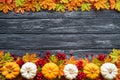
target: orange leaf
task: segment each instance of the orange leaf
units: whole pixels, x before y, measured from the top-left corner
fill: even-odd
[[[97,10],[104,9],[107,7],[106,4],[108,1],[109,0],[99,0],[98,2],[94,3],[94,5]]]
[[[0,2],[5,2],[5,0],[0,0]]]
[[[18,7],[14,9],[15,13],[20,13],[24,14],[25,13],[25,9],[21,7]]]
[[[23,56],[23,60],[25,60],[27,62],[35,62],[39,59],[36,58],[36,54],[29,54],[27,52],[25,56]]]
[[[2,50],[0,50],[0,61],[2,57],[4,55],[4,51]]]
[[[62,78],[60,77],[64,75],[64,74],[63,70],[64,66],[59,66],[59,73],[58,78]]]
[[[110,8],[113,9],[114,9],[116,4],[116,0],[110,0]]]
[[[71,58],[66,60],[66,64],[76,64],[77,61],[75,59],[73,55],[72,57],[69,57]]]
[[[9,4],[12,3],[13,0],[7,0],[5,1]]]
[[[2,10],[5,14],[8,13],[9,10],[12,11],[14,6],[14,4],[12,4],[4,3],[0,5],[0,10]]]

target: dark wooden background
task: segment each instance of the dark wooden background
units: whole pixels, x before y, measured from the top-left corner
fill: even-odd
[[[34,53],[33,52],[39,53],[39,52],[43,53],[47,50],[49,50],[53,53],[58,52],[56,51],[66,52],[67,54],[72,53],[77,56],[83,56],[87,53],[96,53],[94,54],[101,53],[108,53],[114,48],[120,49],[120,13],[119,13],[115,11],[105,11],[107,10],[101,11],[95,11],[93,10],[89,12],[80,12],[82,11],[74,12],[68,12],[64,13],[56,12],[43,11],[36,13],[30,12],[23,14],[25,15],[20,14],[16,14],[13,12],[11,12],[5,15],[4,13],[0,12],[0,49],[2,50],[9,51],[16,54],[17,55],[22,55],[26,52]]]

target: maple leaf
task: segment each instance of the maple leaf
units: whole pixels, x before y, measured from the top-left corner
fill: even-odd
[[[58,78],[60,79],[62,75],[63,77],[64,73],[63,71],[64,67],[65,66],[59,66],[59,73]]]
[[[91,7],[91,3],[85,2],[84,2],[81,7],[81,10],[84,11],[90,11]]]
[[[36,54],[31,54],[31,55],[28,53],[27,52],[25,56],[23,56],[23,60],[26,62],[35,62],[39,59],[36,58]]]
[[[112,58],[109,56],[107,56],[104,61],[105,63],[110,62],[112,62]]]
[[[120,50],[113,49],[113,50],[110,54],[109,56],[113,59],[113,62],[116,62],[118,59],[120,54]]]
[[[73,55],[71,58],[70,56],[70,58],[66,60],[66,64],[76,64],[77,61],[75,59]]]
[[[0,50],[0,62],[2,57],[4,55],[4,51],[2,50]]]
[[[5,1],[9,4],[13,2],[13,0],[7,0]]]
[[[4,3],[0,5],[0,10],[4,12],[5,14],[8,13],[9,10],[12,11],[14,7],[14,4],[12,4]]]
[[[58,11],[65,12],[65,8],[67,8],[62,4],[56,4],[56,11]]]
[[[56,3],[54,2],[54,0],[44,0],[44,1],[42,1],[42,3],[41,2],[39,3],[41,7],[44,9],[48,9],[48,10],[55,10],[56,7]],[[41,4],[40,3],[41,3]]]
[[[68,3],[68,0],[60,0],[61,3]]]
[[[15,3],[16,7],[19,7],[24,5],[24,0],[15,0]]]
[[[107,7],[108,3],[107,5],[108,0],[99,0],[98,2],[94,3],[94,7],[98,10],[107,8],[108,6]]]
[[[110,0],[110,9],[114,9],[116,4],[116,0]]]
[[[69,12],[70,11],[74,10],[77,11],[78,10],[78,6],[79,7],[82,5],[83,1],[84,0],[70,0],[66,5],[66,6]]]
[[[25,9],[26,11],[30,11],[30,10],[34,12],[35,10],[35,6],[36,2],[33,0],[29,1],[27,1],[24,3]]]
[[[103,62],[97,59],[98,58],[94,58],[92,59],[92,63],[93,63],[100,67],[101,66]]]
[[[24,14],[25,10],[25,8],[20,7],[16,7],[14,10],[15,13],[20,13]]]
[[[11,56],[9,52],[5,53],[2,57],[1,62],[9,62],[13,60],[15,58],[11,57]]]
[[[41,10],[41,8],[39,4],[37,3],[33,6],[35,7],[37,12]]]
[[[55,55],[51,55],[50,58],[50,62],[57,63],[57,57]]]
[[[117,0],[116,2],[115,9],[118,11],[120,11],[120,0]]]

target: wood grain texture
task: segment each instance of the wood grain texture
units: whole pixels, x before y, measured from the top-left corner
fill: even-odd
[[[76,58],[85,57],[86,55],[87,53],[87,55],[94,54],[94,55],[101,54],[108,54],[113,50],[109,49],[80,49],[76,50],[49,50],[51,53],[51,55],[54,54],[58,53],[56,52],[66,53],[66,54],[68,58],[72,52],[72,55],[76,57]],[[42,56],[40,57],[44,56],[44,55],[46,52],[46,50],[4,50],[5,52],[9,52],[15,54],[17,56],[22,56],[26,54],[26,52],[30,54],[35,53],[38,55],[39,54]]]
[[[92,10],[89,12],[83,12],[79,11],[75,12],[76,11],[68,12],[66,11],[65,13],[50,11],[43,11],[34,13],[32,12],[27,12],[23,15],[21,14],[17,14],[13,12],[9,12],[9,13],[5,15],[4,13],[0,12],[0,18],[5,19],[13,18],[12,19],[14,18],[21,19],[19,18],[24,19],[28,19],[29,18],[34,19],[32,18],[37,19],[51,19],[66,18],[70,18],[68,19],[73,18],[71,19],[76,18],[74,19],[78,18],[76,19],[87,18],[120,18],[120,13],[116,11],[112,10],[114,11],[110,10],[111,11],[107,10],[99,11]]]
[[[64,50],[73,49],[105,49],[103,48],[107,49],[118,48],[120,47],[120,34],[0,34],[0,49],[16,49],[14,50],[19,49],[17,50],[23,49],[36,50],[40,50],[44,49],[42,50],[61,49],[66,49]]]
[[[27,33],[31,34],[48,33],[82,33],[80,34],[86,33],[84,34],[91,33],[109,33],[111,34],[120,33],[120,19],[0,19],[0,33],[6,33],[4,34],[15,33],[25,33],[23,34]]]

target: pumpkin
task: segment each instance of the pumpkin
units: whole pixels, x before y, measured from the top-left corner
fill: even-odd
[[[86,64],[84,67],[84,70],[83,71],[86,75],[87,78],[91,79],[95,79],[99,77],[100,72],[99,68],[96,64],[92,63],[88,63],[90,64]]]
[[[49,62],[51,63],[46,63],[42,68],[42,73],[44,76],[46,78],[50,80],[54,79],[58,76],[59,72],[59,68],[55,63]]]
[[[76,78],[76,77],[78,74],[78,70],[76,65],[72,64],[67,64],[66,66],[65,64],[64,70],[63,70],[66,78],[71,80]]]
[[[27,79],[33,79],[36,75],[37,71],[37,67],[34,63],[30,62],[26,62],[28,63],[23,64],[20,71],[22,76]]]
[[[117,76],[118,72],[118,70],[115,64],[111,63],[105,63],[101,66],[100,70],[101,68],[101,73],[104,78],[107,79],[112,80]]]
[[[6,79],[12,79],[16,78],[19,74],[20,70],[20,68],[18,64],[14,62],[6,62],[1,69],[3,77],[4,75]]]

